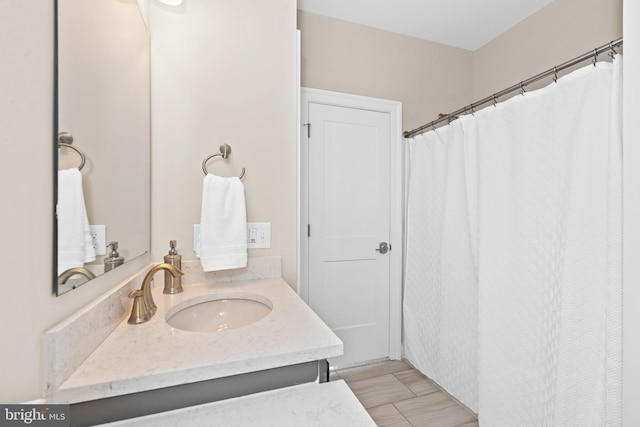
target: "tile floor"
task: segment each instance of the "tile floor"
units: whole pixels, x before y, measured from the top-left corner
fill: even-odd
[[[479,426],[476,415],[459,403],[429,379],[424,376],[406,361],[402,360],[380,362],[352,368],[342,369],[331,372],[331,379],[343,379],[369,413],[378,426],[409,427],[475,427]]]

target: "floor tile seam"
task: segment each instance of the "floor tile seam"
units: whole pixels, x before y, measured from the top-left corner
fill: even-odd
[[[412,397],[406,398],[409,399],[416,397],[419,397],[426,396],[433,393],[436,393],[441,390],[436,389],[425,393],[419,394],[417,393],[409,387],[410,386],[406,384],[401,382],[403,386],[405,386],[410,392],[414,394],[414,396]],[[399,401],[405,400],[407,400],[406,399],[402,399]]]
[[[367,395],[371,393],[383,393],[388,390],[388,387],[377,388],[375,387],[368,388],[361,390],[355,391],[350,387],[349,387],[352,392],[356,395],[356,397]],[[410,388],[403,384],[399,384],[404,388],[403,392],[407,391],[413,395],[406,398],[407,399],[412,399],[419,396],[413,392]],[[405,400],[404,398],[399,400]],[[391,403],[393,402],[388,402]]]
[[[425,375],[414,367],[409,363],[409,364],[418,374],[431,383],[440,391],[447,395],[454,403],[461,407],[477,419],[478,415],[469,408],[448,392],[448,391],[435,381]],[[431,393],[421,394],[420,396],[426,395]]]
[[[400,378],[399,378],[395,373],[393,374],[396,379],[402,383],[408,386],[409,383],[411,383],[411,381],[407,382],[404,381]],[[434,384],[432,380],[429,379],[421,374],[420,374],[422,378],[421,379],[429,383]],[[416,382],[418,381],[413,381]],[[405,370],[404,372],[406,372]]]
[[[400,403],[405,401],[408,400],[413,399],[416,397],[422,397],[427,395],[421,395],[419,396],[411,397],[406,399],[402,399],[397,401],[391,402],[396,409],[406,418],[408,418],[408,416],[403,413],[401,409],[397,405],[396,407],[396,403]],[[449,400],[449,404],[442,406],[438,407],[436,410],[448,408],[455,406],[457,406],[457,403],[453,401]],[[433,410],[432,408],[425,412],[432,412]]]
[[[474,421],[478,421],[477,415],[470,410],[465,406],[459,403],[453,399],[449,399],[449,404],[440,407],[436,409],[432,409],[424,412],[426,413],[453,407],[458,407],[462,409],[472,417],[473,417],[473,420],[468,421],[464,423],[468,423]],[[395,405],[396,404],[413,398],[408,398],[392,402],[391,403],[406,420],[413,426],[413,425],[407,415],[403,413],[401,408]],[[416,397],[426,396],[426,394],[417,396]]]
[[[378,408],[387,405],[391,404],[406,422],[413,427],[413,425],[403,413],[393,404],[395,402],[391,402],[387,403],[384,403],[373,407],[367,408],[366,407],[367,412],[375,408]],[[397,424],[399,423],[395,423],[393,424]]]
[[[412,418],[418,422],[421,418],[425,416],[430,417],[442,411],[445,411],[452,408],[455,408],[459,405],[452,405],[448,406],[441,407],[433,411],[428,411],[410,416],[406,415],[400,411],[403,416],[408,419],[409,423],[413,425],[412,422]],[[478,421],[472,414],[466,414],[473,418],[464,421],[462,424],[456,424],[455,427],[459,427],[474,421]],[[422,421],[419,421],[420,425],[424,425]],[[437,418],[430,420],[435,422]],[[438,420],[438,426],[440,423]],[[438,417],[438,415],[435,416]]]
[[[449,404],[445,404],[447,405],[440,406],[436,409],[430,409],[425,412],[432,412],[436,410],[444,409],[449,408],[456,406],[457,406],[454,401]],[[398,407],[394,404],[403,402],[405,400],[409,400],[407,399],[396,401],[391,403],[396,407],[396,409],[400,412],[406,417],[406,415],[402,412],[401,408]]]
[[[414,424],[410,422],[406,416],[401,412],[398,409],[398,411],[402,417],[410,426],[414,427]],[[395,405],[394,406],[395,408]],[[397,411],[397,408],[396,409]]]
[[[452,395],[444,388],[434,381],[430,380],[436,387],[450,398],[455,404],[459,406],[472,415],[477,419],[477,414],[475,413],[469,408]]]

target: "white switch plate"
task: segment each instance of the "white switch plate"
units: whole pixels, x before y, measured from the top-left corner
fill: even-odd
[[[271,223],[248,223],[248,233],[247,231],[248,239],[248,248],[271,248]]]
[[[248,248],[271,248],[271,223],[247,223],[247,238]],[[200,238],[200,224],[194,224],[193,230],[194,234],[193,236],[194,250],[195,251]]]
[[[106,225],[89,225],[90,232],[92,239],[92,245],[95,250],[96,255],[106,255]]]

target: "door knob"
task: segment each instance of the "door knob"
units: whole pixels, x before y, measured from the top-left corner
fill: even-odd
[[[379,244],[379,248],[378,248],[374,250],[381,252],[379,253],[383,254],[387,253],[390,248],[389,244],[386,242],[380,242]]]

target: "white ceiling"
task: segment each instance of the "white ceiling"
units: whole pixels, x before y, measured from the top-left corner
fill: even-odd
[[[477,49],[554,0],[297,0],[298,9],[326,16],[386,30],[439,43],[471,50]]]

